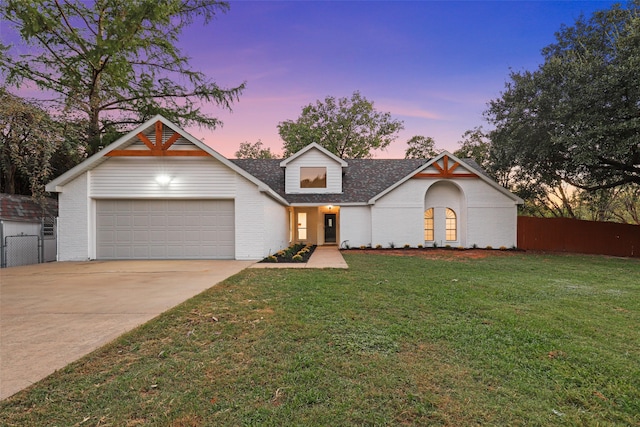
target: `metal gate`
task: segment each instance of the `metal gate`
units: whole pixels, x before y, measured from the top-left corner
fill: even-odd
[[[12,236],[5,236],[3,240],[2,261],[1,268],[33,264],[42,263],[41,252],[41,240],[39,235],[14,235]]]
[[[34,228],[31,222],[31,231],[23,232],[17,232],[14,221],[13,228],[6,229],[7,223],[0,221],[0,268],[10,267],[34,264],[52,261],[56,261],[56,241],[55,218],[45,218]],[[7,230],[11,234],[6,235]]]

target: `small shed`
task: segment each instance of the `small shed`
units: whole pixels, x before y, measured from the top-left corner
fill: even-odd
[[[46,198],[42,204],[27,196],[0,193],[0,268],[55,261],[57,256],[56,227],[56,218],[58,214],[57,200]]]

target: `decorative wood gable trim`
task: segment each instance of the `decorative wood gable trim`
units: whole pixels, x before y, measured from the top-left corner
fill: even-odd
[[[160,120],[155,123],[155,142],[153,142],[145,135],[141,132],[136,135],[138,139],[144,143],[148,150],[128,150],[124,149],[118,150],[112,150],[104,155],[108,157],[136,157],[159,156],[186,157],[191,157],[210,156],[210,154],[200,149],[196,150],[168,150],[182,135],[175,131],[167,140],[163,142],[163,124]]]
[[[414,175],[413,178],[478,178],[477,174],[471,173],[457,173],[453,172],[461,165],[457,161],[450,166],[449,165],[449,158],[446,154],[442,158],[442,167],[437,161],[431,164],[438,172],[421,172]]]

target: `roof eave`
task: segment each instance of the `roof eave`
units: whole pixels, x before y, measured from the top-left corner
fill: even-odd
[[[279,163],[281,167],[286,167],[288,163],[296,159],[312,149],[316,149],[318,150],[331,159],[338,163],[344,168],[348,166],[348,163],[343,159],[337,156],[329,151],[325,148],[315,142],[308,145],[286,159]]]

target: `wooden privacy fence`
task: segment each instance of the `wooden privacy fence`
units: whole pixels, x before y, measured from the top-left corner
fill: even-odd
[[[528,250],[569,252],[629,257],[640,257],[640,225],[634,225],[606,222],[599,222],[579,220],[567,218],[543,218],[518,216],[518,248]]]

